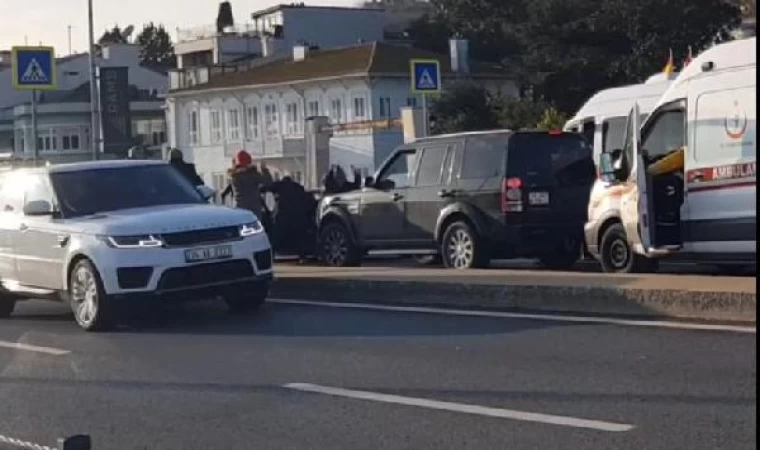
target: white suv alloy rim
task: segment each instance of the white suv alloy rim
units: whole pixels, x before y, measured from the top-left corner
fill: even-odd
[[[74,313],[79,323],[86,326],[90,325],[95,318],[97,311],[98,292],[96,280],[94,276],[88,268],[81,267],[77,269],[72,280],[72,297],[74,308]]]

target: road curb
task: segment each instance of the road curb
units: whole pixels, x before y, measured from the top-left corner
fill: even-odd
[[[756,294],[745,292],[711,292],[687,290],[641,289],[610,287],[550,286],[544,285],[492,285],[455,283],[451,282],[407,281],[305,277],[288,277],[275,280],[271,294],[272,298],[338,302],[358,302],[401,305],[454,307],[519,311],[536,311],[560,313],[610,315],[617,316],[748,323],[756,323]]]

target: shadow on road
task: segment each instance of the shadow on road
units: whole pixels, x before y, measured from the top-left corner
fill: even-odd
[[[6,323],[14,328],[37,328],[59,333],[81,333],[97,340],[104,336],[153,335],[171,334],[182,335],[254,336],[331,338],[338,337],[356,338],[429,336],[442,337],[461,335],[496,335],[520,332],[547,327],[577,325],[572,323],[566,323],[482,317],[448,316],[431,314],[375,311],[269,304],[257,313],[241,316],[230,314],[222,302],[211,301],[188,304],[176,308],[147,311],[135,311],[114,331],[104,334],[86,334],[78,328],[71,314],[62,306],[48,306],[36,301],[27,308],[23,307]]]
[[[481,317],[446,316],[430,314],[354,310],[299,306],[291,306],[270,304],[257,313],[249,316],[236,316],[228,314],[224,308],[210,303],[190,305],[161,317],[143,317],[122,330],[126,333],[186,334],[203,335],[233,335],[330,338],[339,337],[401,337],[473,335],[494,335],[520,332],[551,326],[565,326],[574,324]]]

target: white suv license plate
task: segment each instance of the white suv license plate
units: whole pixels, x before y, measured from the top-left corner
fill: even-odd
[[[539,206],[544,205],[548,205],[550,202],[549,192],[529,192],[529,201],[530,205],[535,205]]]
[[[231,246],[218,246],[214,247],[208,247],[193,249],[189,249],[185,251],[185,257],[186,261],[191,263],[198,262],[230,258],[233,254]]]

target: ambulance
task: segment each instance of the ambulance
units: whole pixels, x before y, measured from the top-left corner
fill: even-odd
[[[676,74],[659,73],[649,78],[645,83],[602,90],[589,99],[576,114],[564,127],[565,131],[582,133],[593,148],[595,164],[599,170],[600,156],[620,147],[624,141],[629,112],[633,103],[638,102],[640,106],[643,120],[651,111],[670,85]],[[627,259],[632,253],[625,239],[619,239],[616,245],[606,247],[607,250],[616,250],[616,255],[601,258],[599,251],[601,237],[610,226],[622,223],[620,216],[620,200],[622,192],[622,184],[600,172],[592,189],[588,210],[588,221],[585,227],[585,257],[605,262],[612,261],[613,266],[607,265],[608,271],[616,271],[614,266],[627,267]],[[616,262],[615,257],[625,259]]]
[[[683,69],[641,126],[641,106],[637,103],[630,112],[624,147],[601,157],[602,172],[621,185],[620,213],[622,222],[605,230],[599,244],[601,258],[622,250],[608,248],[623,238],[634,252],[623,267],[602,263],[606,271],[634,272],[663,257],[673,256],[691,261],[730,266],[741,265],[756,266],[756,37],[718,45],[704,52]]]

